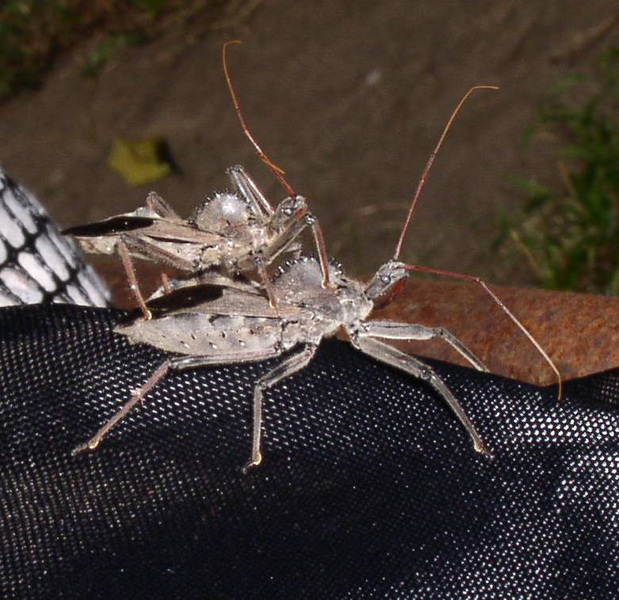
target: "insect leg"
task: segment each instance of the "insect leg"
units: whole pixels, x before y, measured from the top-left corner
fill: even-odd
[[[150,320],[153,316],[147,307],[143,296],[140,290],[132,260],[131,259],[123,235],[118,239],[117,246],[130,286],[132,292],[145,319]]]
[[[172,208],[160,195],[155,192],[150,192],[147,197],[146,202],[146,206],[151,210],[164,219],[171,220],[180,221],[181,219],[177,213]]]
[[[261,251],[262,258],[266,264],[273,262],[280,254],[288,248],[291,244],[305,229],[309,224],[308,215],[305,216],[294,222],[288,227],[282,230],[280,234],[267,246]]]
[[[273,215],[274,211],[267,199],[250,176],[246,172],[242,166],[236,165],[228,169],[227,173],[233,184],[243,196],[250,204],[256,214],[268,217]]]
[[[313,344],[306,344],[302,350],[288,357],[281,363],[272,370],[259,379],[255,386],[254,397],[253,436],[251,458],[242,470],[246,473],[251,468],[260,464],[262,460],[261,447],[262,417],[263,392],[283,379],[304,368],[311,360],[316,352],[317,346]]]
[[[123,235],[122,238],[128,248],[135,254],[148,260],[156,262],[161,262],[183,271],[195,272],[197,269],[193,262],[182,258],[177,255],[162,249],[157,246],[154,242],[150,242],[140,237],[129,235]]]
[[[143,385],[132,393],[131,397],[113,417],[102,426],[92,438],[85,443],[78,446],[71,453],[75,455],[87,450],[94,450],[111,429],[125,417],[138,403],[142,403],[147,394],[163,379],[173,370],[184,370],[206,366],[234,364],[264,360],[277,356],[280,351],[274,349],[258,352],[250,352],[243,354],[235,353],[227,355],[196,356],[180,357],[166,360],[157,368]]]
[[[277,309],[277,300],[274,291],[273,285],[271,280],[268,274],[265,263],[262,257],[260,255],[254,259],[254,264],[265,289],[268,297],[270,306],[275,309]]]
[[[329,285],[328,258],[323,233],[318,221],[312,215],[308,215],[311,220],[310,224],[314,238],[320,264],[322,276],[323,276],[322,287],[326,289]]]
[[[310,213],[306,213],[302,218],[296,221],[289,227],[281,232],[279,236],[262,252],[262,257],[267,264],[272,262],[281,252],[286,250],[294,240],[304,231],[307,226],[311,227],[323,278],[322,284],[323,288],[327,288],[329,283],[328,258],[324,239],[321,228],[317,219]]]
[[[466,281],[471,281],[479,284],[520,330],[527,338],[545,360],[556,375],[558,383],[558,399],[560,400],[562,396],[562,378],[558,369],[553,361],[544,350],[541,345],[491,288],[483,280],[478,277],[445,270],[422,266],[414,265],[403,265],[403,268],[408,271],[420,272],[438,275]]]
[[[164,295],[171,293],[172,289],[171,287],[170,280],[166,272],[162,269],[160,269],[160,278],[162,283],[162,287]]]
[[[271,263],[284,251],[288,248],[291,244],[309,225],[312,229],[317,247],[323,280],[322,287],[327,287],[329,283],[328,266],[328,259],[322,233],[317,220],[310,214],[306,214],[301,218],[295,221],[288,227],[282,230],[279,236],[261,250],[258,256],[252,254],[243,261],[239,261],[238,265],[241,269],[250,267],[247,259],[251,258],[267,293],[271,306],[275,308],[277,304],[274,294],[272,285],[265,266]]]
[[[363,324],[358,333],[359,337],[375,337],[384,339],[405,340],[428,340],[438,338],[443,340],[449,344],[458,352],[475,368],[481,371],[488,372],[489,370],[483,362],[455,336],[447,330],[441,327],[437,328],[416,324],[400,323],[385,321],[372,321]]]
[[[444,399],[468,432],[473,442],[475,450],[491,457],[492,454],[485,444],[459,402],[447,386],[431,368],[420,361],[380,341],[366,337],[353,337],[352,342],[354,346],[364,353],[379,361],[387,364],[412,375],[425,381]]]
[[[144,398],[153,387],[167,375],[170,369],[171,360],[166,360],[154,371],[145,384],[133,392],[130,400],[108,421],[103,425],[91,439],[75,448],[72,452],[73,455],[80,453],[87,450],[95,450],[102,440],[109,431],[128,414],[135,405],[142,402]]]

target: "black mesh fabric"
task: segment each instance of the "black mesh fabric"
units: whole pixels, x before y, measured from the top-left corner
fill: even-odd
[[[91,436],[162,361],[163,354],[147,346],[131,346],[111,329],[121,313],[66,305],[5,308],[0,311],[2,459],[0,468],[1,598],[618,598],[619,520],[618,407],[619,371],[567,383],[565,399],[557,406],[556,388],[541,388],[441,363],[432,363],[466,408],[495,455],[494,461],[475,453],[466,434],[441,399],[422,382],[378,364],[338,340],[325,343],[310,367],[267,392],[263,465],[246,475],[240,471],[250,451],[253,380],[276,362],[198,370],[171,375],[92,454],[71,456],[71,449]]]

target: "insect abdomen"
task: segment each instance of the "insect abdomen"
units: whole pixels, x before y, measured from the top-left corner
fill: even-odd
[[[210,356],[238,354],[240,359],[246,354],[281,346],[282,338],[282,328],[277,319],[236,316],[218,316],[193,313],[182,313],[148,321],[140,319],[127,326],[116,327],[116,331],[128,337],[131,343],[144,343],[166,351],[190,355]]]

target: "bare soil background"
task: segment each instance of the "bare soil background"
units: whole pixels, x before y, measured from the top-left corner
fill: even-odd
[[[554,156],[558,140],[538,139],[528,151],[521,145],[522,130],[535,121],[535,103],[556,80],[570,70],[590,73],[602,48],[619,40],[616,1],[549,0],[545,2],[514,0],[437,1],[407,0],[307,1],[266,0],[247,4],[248,16],[237,24],[214,31],[199,12],[189,21],[170,19],[161,37],[148,45],[123,49],[94,81],[81,75],[82,56],[99,41],[96,36],[59,58],[40,90],[17,97],[0,107],[0,162],[12,176],[35,192],[62,226],[74,225],[136,208],[152,187],[185,216],[210,192],[227,187],[225,167],[243,163],[276,203],[284,194],[242,135],[224,81],[221,64],[221,43],[239,37],[244,44],[230,49],[230,69],[249,125],[273,160],[286,169],[287,177],[298,192],[308,197],[324,228],[329,249],[354,274],[367,275],[391,255],[415,185],[446,120],[464,92],[474,84],[499,84],[500,92],[480,92],[472,98],[457,121],[430,176],[405,247],[403,260],[480,275],[499,283],[514,285],[532,282],[523,259],[500,260],[489,251],[500,209],[513,214],[524,198],[509,178],[527,173],[545,181],[559,179]],[[129,188],[106,164],[114,136],[133,138],[160,136],[166,139],[182,172],[145,188]]]

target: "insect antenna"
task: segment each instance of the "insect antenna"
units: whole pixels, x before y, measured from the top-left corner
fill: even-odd
[[[398,241],[393,259],[398,260],[418,199],[425,186],[428,175],[439,151],[456,117],[469,97],[477,90],[499,90],[498,86],[481,85],[470,88],[460,101],[451,115],[445,127],[439,140],[429,158],[420,179],[416,189],[408,212],[407,217]]]
[[[271,171],[290,197],[297,197],[296,193],[292,187],[283,176],[285,171],[272,161],[262,149],[252,134],[245,120],[241,110],[239,101],[230,76],[227,64],[227,50],[230,45],[242,44],[240,40],[232,40],[225,43],[222,50],[222,58],[224,74],[234,107],[242,128],[246,136],[254,148],[258,156],[262,161]],[[327,255],[326,246],[320,225],[318,221],[312,218],[312,222],[311,226],[315,244],[320,260],[321,268],[323,279],[322,285],[326,289],[329,285],[328,257]]]
[[[483,289],[516,325],[549,365],[557,377],[558,383],[558,399],[562,397],[562,380],[560,372],[552,360],[533,336],[489,286],[484,281],[477,277],[434,268],[411,265],[404,265],[405,270],[420,272],[459,279],[478,283]],[[398,261],[404,241],[418,200],[427,180],[428,174],[445,139],[456,117],[467,100],[475,91],[484,89],[497,90],[498,86],[473,86],[462,98],[451,115],[437,143],[426,164],[414,194],[408,214],[397,244],[393,260]],[[382,306],[394,299],[397,294],[403,289],[403,285],[395,289],[381,305]]]
[[[404,265],[404,268],[408,271],[420,272],[474,282],[480,285],[483,289],[505,313],[527,338],[548,364],[557,377],[558,387],[558,399],[560,400],[562,396],[562,378],[558,369],[555,364],[545,351],[541,345],[489,286],[481,279],[477,277],[445,270],[413,265]]]
[[[254,148],[258,156],[261,160],[271,171],[285,190],[289,196],[294,197],[297,195],[292,187],[283,176],[285,171],[272,161],[262,149],[252,134],[246,122],[241,110],[239,101],[229,74],[227,63],[227,48],[232,45],[241,44],[241,40],[232,40],[227,42],[223,45],[222,56],[224,74],[234,107],[244,133]]]

